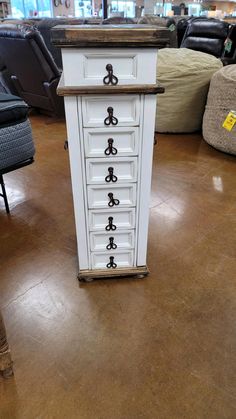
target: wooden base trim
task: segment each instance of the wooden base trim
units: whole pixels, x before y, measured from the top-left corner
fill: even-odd
[[[124,277],[135,276],[139,278],[143,278],[143,277],[148,275],[149,274],[149,270],[147,266],[140,266],[142,267],[130,268],[131,269],[122,268],[111,270],[81,270],[78,275],[78,277],[79,281],[86,282],[90,282],[94,280],[94,279],[109,278],[115,278]]]
[[[64,79],[62,75],[57,90],[57,94],[60,96],[70,96],[93,95],[102,95],[125,94],[151,94],[155,95],[164,93],[165,89],[160,84],[150,85],[124,85],[108,86],[104,85],[100,86],[64,86]]]

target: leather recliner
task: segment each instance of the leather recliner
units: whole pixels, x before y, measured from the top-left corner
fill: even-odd
[[[27,25],[20,25],[4,24],[0,26],[0,56],[6,67],[11,80],[17,93],[28,105],[38,109],[44,113],[58,116],[63,114],[63,102],[62,98],[57,96],[56,90],[60,77],[60,72],[47,48],[41,35],[37,29]]]
[[[230,27],[229,23],[212,18],[193,18],[188,21],[187,29],[186,29],[180,48],[187,48],[207,53],[213,55],[218,58],[222,58],[224,51],[224,44],[229,32]]]

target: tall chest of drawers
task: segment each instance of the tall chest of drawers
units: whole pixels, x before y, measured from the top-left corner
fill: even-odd
[[[79,279],[89,281],[95,278],[134,275],[143,276],[149,272],[146,265],[150,192],[156,104],[156,94],[164,92],[156,82],[156,71],[157,49],[168,44],[168,33],[166,29],[143,25],[107,26],[59,26],[53,29],[52,34],[53,43],[62,48],[63,74],[58,90],[58,94],[64,95],[73,194],[79,261]]]

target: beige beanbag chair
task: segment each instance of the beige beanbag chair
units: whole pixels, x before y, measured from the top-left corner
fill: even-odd
[[[207,143],[220,150],[232,154],[236,154],[236,123],[230,131],[229,131],[222,126],[229,112],[234,111],[236,114],[236,64],[234,64],[222,68],[222,69],[215,73],[212,78],[208,95],[206,107],[203,120],[203,137]]]
[[[165,89],[165,93],[157,96],[156,131],[164,133],[188,133],[200,130],[202,126],[202,122],[210,81],[213,74],[223,66],[221,61],[213,56],[205,53],[184,48],[177,49],[173,48],[165,48],[158,51],[157,64],[157,80]]]

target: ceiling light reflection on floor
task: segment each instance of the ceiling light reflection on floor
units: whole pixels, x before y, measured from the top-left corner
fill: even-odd
[[[213,184],[214,188],[216,191],[223,192],[223,182],[221,176],[213,176],[212,181],[213,179]]]
[[[184,204],[183,200],[181,200],[176,198],[175,197],[174,202],[171,202],[171,206],[168,202],[168,201],[162,204],[157,206],[155,209],[156,212],[166,218],[167,218],[172,221],[176,221],[180,219],[184,213],[185,204]]]

